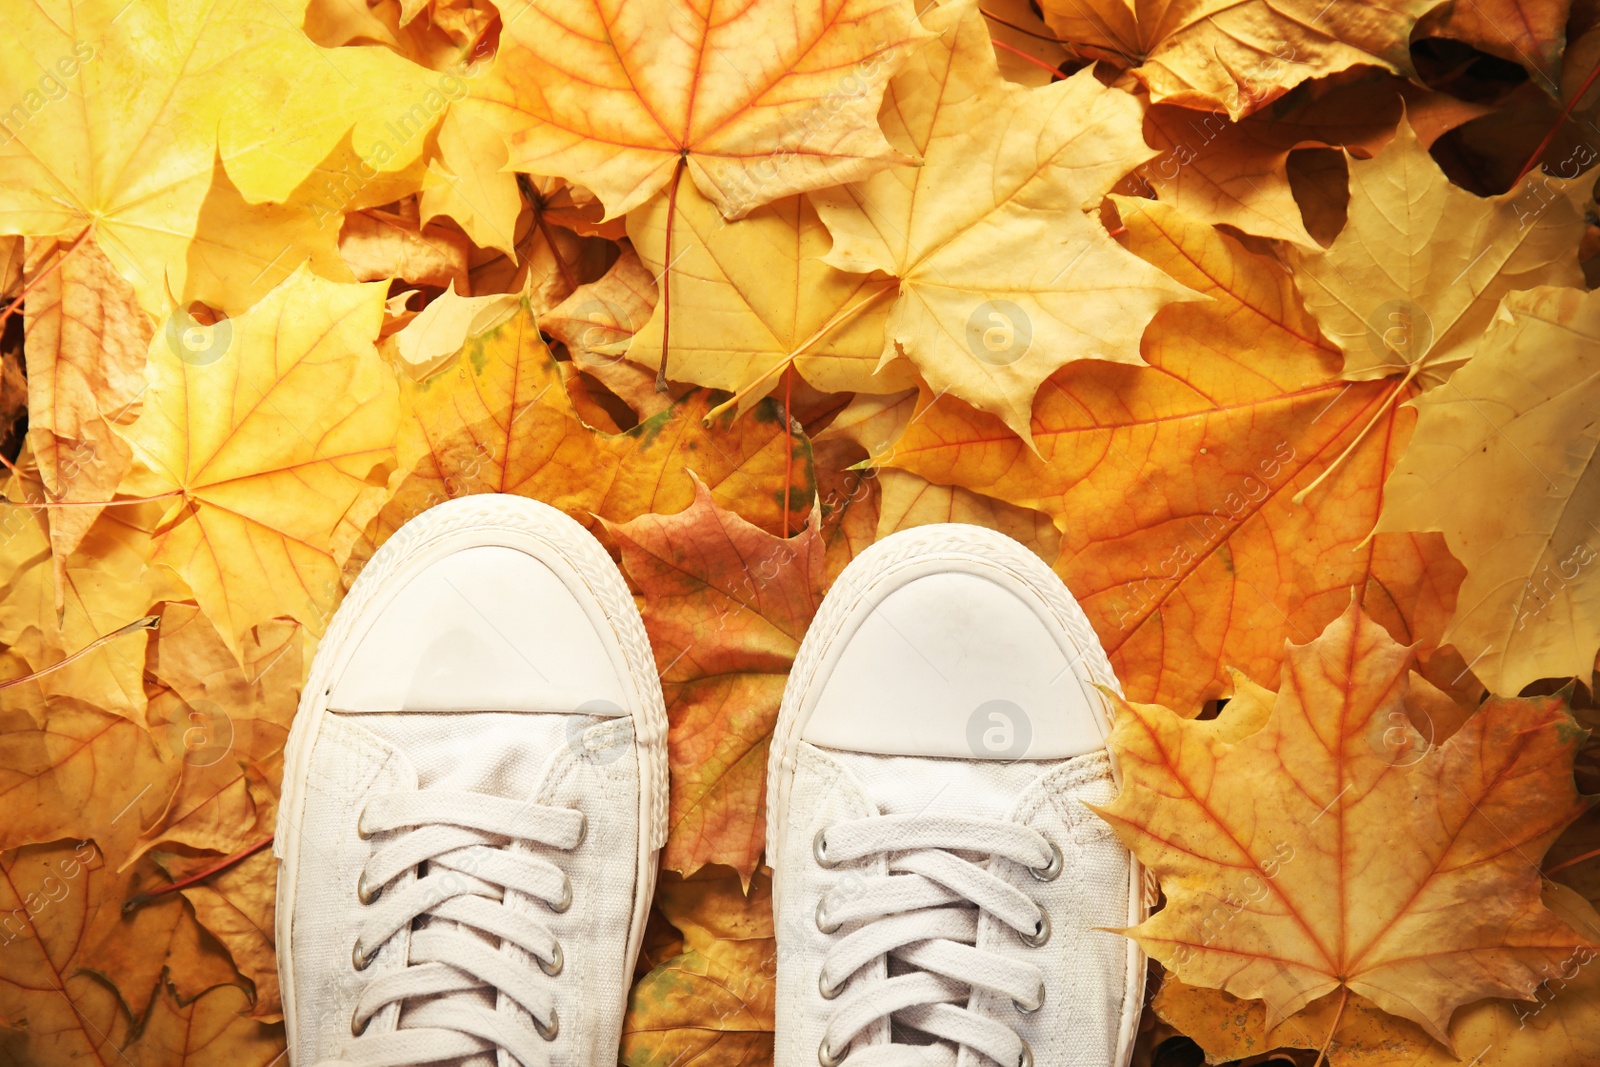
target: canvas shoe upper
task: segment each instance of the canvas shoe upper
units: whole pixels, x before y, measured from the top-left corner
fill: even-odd
[[[1084,805],[1113,799],[1107,704],[1095,685],[1117,686],[1108,661],[1080,609],[1057,577],[1022,546],[990,529],[937,524],[892,535],[853,560],[829,592],[803,644],[787,686],[770,753],[767,847],[773,869],[778,944],[777,1067],[885,1066],[1120,1067],[1130,1057],[1143,989],[1144,961],[1134,942],[1108,931],[1142,920],[1146,904],[1140,869],[1107,826]]]
[[[280,859],[276,942],[291,1060],[297,1067],[325,1064],[615,1064],[622,1014],[666,832],[665,712],[644,628],[623,579],[602,547],[577,524],[549,506],[513,496],[465,497],[429,510],[399,530],[370,561],[342,604],[321,644],[289,739],[275,851]]]

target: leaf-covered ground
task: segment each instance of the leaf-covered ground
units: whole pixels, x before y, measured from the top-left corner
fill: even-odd
[[[1600,752],[1593,692],[1600,623],[1600,231],[1600,5],[1590,0],[1182,0],[944,0],[375,0],[4,0],[0,46],[0,684],[0,1065],[272,1065],[285,1056],[273,937],[273,834],[285,739],[318,638],[355,575],[394,529],[435,503],[475,492],[519,493],[563,508],[607,545],[638,595],[670,707],[671,837],[619,1054],[628,1067],[742,1067],[772,1060],[775,941],[763,845],[766,750],[789,665],[829,584],[860,549],[900,528],[953,520],[1002,529],[1049,562],[1088,611],[1126,689],[1112,740],[1124,786],[1102,814],[1153,873],[1161,906],[1132,936],[1152,958],[1139,1067],[1280,1061],[1341,1067],[1600,1065]]]

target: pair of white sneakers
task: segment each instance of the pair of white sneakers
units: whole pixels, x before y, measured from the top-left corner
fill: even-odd
[[[666,714],[648,638],[624,580],[599,542],[556,509],[518,497],[483,495],[442,504],[405,525],[371,560],[339,610],[319,650],[288,745],[278,830],[277,948],[292,1064],[597,1066],[615,1064],[626,1000],[667,832]],[[766,855],[773,868],[777,952],[776,1067],[1120,1067],[1129,1059],[1143,991],[1144,961],[1133,943],[1111,932],[1144,917],[1140,868],[1085,804],[1113,798],[1103,687],[1116,684],[1102,648],[1066,588],[1033,554],[1001,534],[975,527],[938,524],[891,535],[851,562],[825,599],[792,669],[769,755]]]

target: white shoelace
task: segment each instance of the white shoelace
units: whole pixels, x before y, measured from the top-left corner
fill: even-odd
[[[407,964],[376,977],[362,990],[350,1024],[355,1037],[333,1064],[367,1067],[413,1067],[502,1049],[523,1066],[545,1062],[560,1025],[547,983],[536,971],[493,947],[513,945],[531,955],[545,976],[555,977],[564,965],[562,949],[548,926],[504,906],[506,891],[526,894],[561,912],[570,907],[572,887],[564,872],[549,860],[505,847],[515,842],[571,851],[586,835],[586,818],[577,810],[540,806],[479,793],[428,790],[376,796],[361,813],[359,828],[363,837],[401,831],[375,849],[363,871],[359,888],[364,912],[350,965],[363,971],[387,941],[423,920],[411,933]],[[371,1017],[395,1003],[401,1003],[401,1028],[380,1034],[364,1034]],[[485,993],[492,1005],[496,992],[509,998],[527,1016],[484,1007]],[[398,887],[391,883],[426,863],[427,874]]]
[[[950,1044],[880,1044],[853,1049],[849,1046],[866,1027],[884,1018],[957,1046],[965,1046],[1004,1067],[1032,1067],[1032,1051],[1012,1028],[965,1007],[974,991],[988,991],[1009,997],[1023,1014],[1038,1010],[1044,997],[1044,974],[1039,966],[975,947],[980,911],[1013,930],[1026,945],[1041,946],[1050,936],[1049,916],[1022,891],[962,853],[1001,858],[1027,868],[1042,882],[1056,878],[1064,864],[1060,850],[1035,830],[1010,821],[943,815],[890,815],[838,823],[819,832],[814,841],[815,859],[826,868],[880,854],[888,857],[888,875],[869,879],[863,888],[841,901],[838,890],[823,894],[816,908],[816,925],[828,934],[851,922],[862,924],[829,945],[820,974],[820,993],[838,1003],[826,1027],[818,1056],[823,1067],[954,1067],[957,1049]],[[852,977],[883,955],[901,962],[886,978]]]

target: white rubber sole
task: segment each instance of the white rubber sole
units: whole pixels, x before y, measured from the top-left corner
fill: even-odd
[[[629,702],[640,766],[638,879],[624,974],[631,974],[641,944],[657,877],[659,853],[666,840],[668,785],[666,758],[667,718],[659,678],[644,625],[624,579],[603,547],[581,525],[551,506],[526,498],[501,494],[484,494],[455,499],[432,508],[403,525],[372,557],[340,605],[317,651],[285,749],[283,785],[273,850],[279,861],[275,929],[278,964],[289,1050],[296,1048],[292,931],[300,834],[310,756],[327,713],[326,701],[334,683],[373,621],[413,575],[442,556],[471,547],[498,545],[528,551],[562,577],[581,603],[596,605],[590,619],[608,624],[621,650],[624,681],[631,684],[633,699]],[[625,1002],[627,986],[618,995]]]
[[[787,681],[769,752],[766,847],[767,860],[774,872],[774,904],[778,905],[784,862],[780,849],[795,766],[795,753],[806,718],[805,697],[824,665],[833,662],[837,644],[847,637],[843,626],[863,601],[877,601],[902,584],[928,572],[930,562],[944,559],[959,567],[964,560],[1002,569],[1037,594],[1048,612],[1083,652],[1073,668],[1093,700],[1102,700],[1093,684],[1122,692],[1101,643],[1080,606],[1054,573],[1034,554],[1009,537],[986,528],[962,524],[932,524],[897,533],[874,544],[849,563],[830,590],[806,634]],[[1113,1067],[1125,1067],[1131,1060],[1142,1005],[1146,971],[1145,955],[1129,938],[1124,1012]],[[1131,857],[1128,926],[1139,924],[1147,917],[1149,905],[1142,866]],[[1112,709],[1105,709],[1108,724]]]

